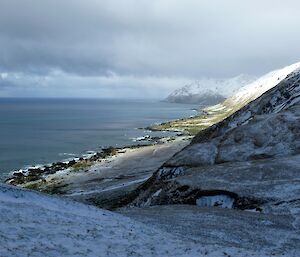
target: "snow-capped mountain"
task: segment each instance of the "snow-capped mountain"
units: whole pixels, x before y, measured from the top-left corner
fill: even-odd
[[[176,90],[167,97],[166,100],[167,102],[182,103],[193,103],[205,105],[210,105],[218,103],[224,100],[228,97],[232,95],[239,89],[245,85],[249,84],[255,80],[255,78],[251,76],[242,74],[242,75],[227,79],[204,79],[198,80],[192,83],[188,84],[181,88]]]

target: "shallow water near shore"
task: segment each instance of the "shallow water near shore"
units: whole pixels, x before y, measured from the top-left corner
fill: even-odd
[[[147,135],[156,136],[165,136],[167,133],[146,131],[136,128],[146,127],[152,124],[179,118],[188,117],[196,114],[194,109],[198,106],[192,105],[166,103],[153,100],[122,100],[100,99],[0,99],[0,178],[3,179],[10,171],[20,169],[35,164],[45,164],[79,156],[90,150],[97,151],[103,147],[114,146],[121,147],[127,145],[138,144],[142,142],[134,142],[134,138],[142,137]]]

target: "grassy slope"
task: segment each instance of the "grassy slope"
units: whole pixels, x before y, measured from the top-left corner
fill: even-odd
[[[150,127],[155,130],[159,130],[182,131],[190,135],[196,135],[200,131],[205,129],[223,120],[250,102],[253,99],[250,99],[242,103],[239,103],[238,105],[231,103],[230,98],[222,103],[207,108],[203,110],[204,114],[189,118],[181,119],[168,122],[157,125]]]

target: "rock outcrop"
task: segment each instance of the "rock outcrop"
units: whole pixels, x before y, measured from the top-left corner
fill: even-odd
[[[208,227],[205,233],[216,235],[221,229],[231,243],[235,242],[236,232],[230,229],[239,220],[243,219],[245,210],[251,211],[249,220],[244,220],[244,224],[239,228],[244,236],[240,236],[240,247],[244,248],[251,236],[252,241],[249,247],[253,249],[258,246],[263,250],[268,245],[272,245],[271,249],[274,254],[285,254],[292,251],[296,251],[296,255],[300,253],[300,115],[300,63],[284,68],[285,77],[273,78],[273,87],[262,84],[258,91],[254,88],[248,99],[243,99],[249,103],[224,120],[202,131],[196,135],[191,144],[175,155],[156,171],[153,176],[138,189],[138,195],[130,206],[138,206],[143,213],[146,209],[154,213],[152,218],[146,218],[138,214],[137,208],[127,209],[123,212],[128,215],[155,224],[160,227],[168,226],[163,215],[170,215],[173,220],[173,224],[180,223],[179,214],[172,217],[172,213],[185,212],[191,223],[197,224],[196,220],[204,220],[215,216],[215,223],[225,219],[230,225],[225,229],[222,224]],[[275,226],[270,232],[271,227],[261,230],[253,224],[253,220],[264,218]],[[289,225],[281,239],[267,236],[271,234],[281,233],[280,230],[285,222]],[[213,240],[222,241],[223,235],[217,235]],[[249,229],[255,230],[255,236],[250,235]],[[266,240],[266,244],[261,246],[261,240]],[[252,101],[253,95],[261,95]],[[274,216],[278,224],[273,223]],[[249,87],[247,93],[252,91]],[[282,240],[283,236],[287,241]],[[262,91],[263,86],[266,91]],[[218,210],[216,215],[216,206]]]
[[[139,197],[135,200],[134,205],[148,205],[178,203],[196,203],[199,197],[224,194],[234,198],[234,206],[238,207],[241,199],[246,198],[257,203],[248,205],[251,206],[263,205],[270,202],[268,195],[282,195],[282,199],[278,196],[274,202],[283,201],[291,196],[290,190],[294,190],[295,198],[300,189],[296,182],[300,177],[300,163],[299,159],[300,149],[300,72],[297,65],[294,70],[287,75],[285,79],[256,99],[223,121],[210,127],[196,135],[191,144],[175,155],[160,168],[141,189]],[[253,177],[252,183],[255,188],[265,179],[274,185],[278,182],[282,187],[286,183],[286,190],[290,192],[285,195],[281,189],[278,194],[266,188],[255,192],[262,191],[264,196],[260,196],[247,189],[249,176]],[[223,183],[215,183],[209,186],[209,181],[217,181],[221,179]],[[281,171],[276,170],[284,162],[286,169],[281,166]],[[287,186],[294,181],[296,186]],[[246,208],[243,203],[239,208]],[[285,181],[282,177],[287,177]]]

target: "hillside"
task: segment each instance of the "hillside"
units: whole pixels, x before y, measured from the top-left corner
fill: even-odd
[[[209,169],[219,167],[216,165],[235,165],[236,161],[240,167],[244,164],[249,166],[249,162],[253,162],[262,163],[262,161],[268,162],[272,160],[271,164],[274,165],[274,159],[285,158],[291,156],[296,159],[300,151],[300,67],[300,63],[285,69],[291,72],[275,86],[270,89],[262,95],[222,121],[202,131],[195,136],[191,144],[175,155],[160,168],[150,180],[161,180],[173,178],[185,174],[185,169]],[[255,92],[255,87],[247,88],[247,92]],[[261,84],[267,88],[271,88],[269,85]],[[151,201],[147,198],[147,202],[151,205]]]
[[[204,226],[208,221],[217,220],[218,224],[207,226],[205,232],[210,235],[214,233],[216,241],[224,241],[221,235],[216,234],[219,230],[230,237],[223,242],[235,244],[238,238],[241,247],[253,249],[267,250],[277,255],[288,255],[299,256],[300,250],[300,236],[300,128],[300,63],[293,65],[272,73],[238,93],[245,106],[224,120],[198,133],[191,144],[175,155],[156,171],[152,177],[137,190],[138,195],[131,205],[151,209],[153,215],[147,218],[147,222],[167,229],[169,225],[163,217],[158,218],[156,213],[163,215],[169,215],[178,208],[183,204],[202,208],[190,222]],[[126,211],[128,216],[136,217],[140,220],[145,220],[134,208]],[[239,101],[236,96],[225,102]],[[238,224],[237,231],[232,229]],[[185,209],[187,213],[195,211]]]
[[[164,123],[157,125],[153,125],[151,128],[155,130],[169,130],[182,131],[190,134],[195,135],[199,132],[223,120],[231,115],[252,101],[257,98],[270,89],[276,86],[282,81],[293,71],[299,68],[300,62],[292,65],[273,71],[265,75],[251,83],[246,85],[242,87],[233,95],[221,103],[203,109],[203,114],[190,118],[182,119]]]
[[[0,256],[10,257],[43,256],[47,257],[60,256],[80,257],[87,256],[93,257],[97,256],[101,257],[152,256],[181,256],[185,257],[198,256],[207,256],[218,257],[228,253],[237,256],[252,256],[252,251],[242,252],[235,247],[213,246],[207,246],[159,229],[150,225],[146,225],[122,215],[64,199],[4,185],[0,185],[0,238],[1,243]]]

